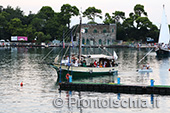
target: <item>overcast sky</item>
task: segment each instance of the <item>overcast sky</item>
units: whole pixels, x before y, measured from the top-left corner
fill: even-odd
[[[0,5],[1,5],[5,8],[9,5],[15,8],[18,6],[24,11],[26,15],[30,12],[28,11],[32,11],[32,13],[37,13],[42,7],[43,6],[48,6],[52,7],[55,12],[60,12],[60,9],[63,4],[67,4],[67,3],[73,6],[74,4],[78,9],[82,9],[82,11],[83,11],[89,7],[91,7],[93,6],[98,9],[101,9],[102,11],[103,18],[106,12],[110,14],[110,16],[113,12],[117,11],[121,11],[125,12],[127,18],[130,12],[133,12],[134,5],[139,4],[144,5],[144,8],[145,10],[148,14],[148,18],[154,23],[158,25],[161,23],[162,10],[163,4],[165,4],[165,8],[168,19],[168,23],[170,23],[170,0],[1,0]],[[71,20],[71,25],[77,24],[79,22],[79,18],[77,17],[73,17]],[[83,23],[87,23],[87,19],[83,18]],[[102,22],[103,20],[104,19],[101,20],[96,18],[97,23],[98,22]]]

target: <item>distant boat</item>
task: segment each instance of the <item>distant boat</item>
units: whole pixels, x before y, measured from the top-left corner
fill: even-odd
[[[140,69],[137,71],[141,73],[148,72],[146,73],[151,72],[152,72],[154,71],[150,68],[148,69]]]
[[[144,64],[141,69],[136,70],[140,73],[147,73],[152,72],[152,68],[148,65],[150,64]]]
[[[158,56],[161,55],[170,55],[169,43],[170,39],[169,28],[167,20],[167,15],[166,17],[164,5],[163,6],[163,10],[162,19],[160,31],[158,43],[158,46],[155,50]]]

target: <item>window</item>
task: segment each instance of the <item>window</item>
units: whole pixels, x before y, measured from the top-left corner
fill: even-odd
[[[112,29],[112,32],[114,32],[114,29]]]
[[[86,27],[85,32],[86,33],[88,33],[88,29]]]
[[[82,42],[82,44],[85,44],[85,39],[83,37]]]
[[[98,30],[94,29],[93,33],[97,33],[97,31]]]
[[[102,41],[103,40],[99,39],[99,45],[102,45]]]
[[[107,32],[105,28],[103,31],[103,33],[106,33]]]
[[[108,38],[107,43],[108,46],[110,44],[110,40]]]
[[[89,39],[87,39],[86,42],[87,45],[91,44],[90,43]]]

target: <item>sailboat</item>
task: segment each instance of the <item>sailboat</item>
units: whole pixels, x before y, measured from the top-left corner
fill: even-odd
[[[82,31],[81,28],[81,17],[80,19],[80,23],[79,40],[79,51],[77,55],[76,54],[74,55],[71,53],[67,58],[63,59],[63,56],[59,57],[61,58],[61,61],[58,60],[59,56],[55,58],[55,62],[52,65],[53,68],[56,69],[58,77],[58,80],[56,80],[60,82],[63,81],[68,81],[69,76],[72,76],[73,81],[74,80],[84,78],[94,77],[103,76],[116,75],[118,72],[118,64],[114,62],[118,57],[115,51],[114,50],[113,55],[97,54],[87,54],[89,55],[82,54],[81,49],[82,46],[81,45],[82,41],[81,36]],[[74,56],[74,60],[73,58]]]
[[[169,43],[170,39],[169,28],[167,20],[167,15],[166,17],[164,5],[163,6],[163,10],[162,19],[160,31],[158,43],[158,46],[155,50],[158,56],[161,55],[170,55]]]

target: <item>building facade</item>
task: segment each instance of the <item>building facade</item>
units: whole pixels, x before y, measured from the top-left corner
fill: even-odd
[[[94,46],[103,45],[112,45],[116,39],[116,24],[82,24],[82,28],[81,26],[82,32],[82,44],[84,45],[88,45],[86,46],[90,45]],[[78,35],[77,40],[79,40],[79,34],[78,33],[77,37]]]

